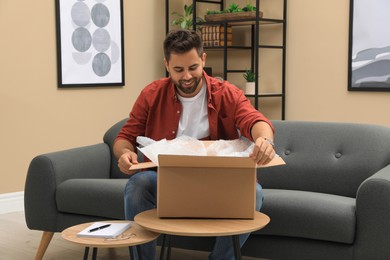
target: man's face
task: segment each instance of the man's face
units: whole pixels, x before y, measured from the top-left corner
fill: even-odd
[[[178,92],[180,96],[187,97],[192,97],[196,95],[200,90],[202,86],[203,68],[205,64],[206,56],[205,52],[200,58],[195,48],[192,49],[192,50],[186,53],[180,54],[171,53],[169,63],[165,60],[165,65]]]

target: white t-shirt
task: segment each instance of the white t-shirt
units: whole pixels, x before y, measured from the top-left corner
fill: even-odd
[[[203,84],[201,89],[197,95],[191,98],[187,98],[177,95],[182,104],[182,111],[179,123],[179,129],[178,127],[177,137],[184,135],[199,139],[201,139],[209,136],[209,126],[207,104],[206,80],[203,77]]]

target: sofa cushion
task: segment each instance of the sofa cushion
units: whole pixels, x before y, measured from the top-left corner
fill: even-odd
[[[383,140],[388,140],[390,135],[390,129],[382,126],[341,123],[317,122],[277,121],[272,121],[275,128],[275,140],[276,151],[286,162],[286,166],[276,167],[258,168],[259,181],[264,188],[275,189],[300,190],[332,194],[355,198],[358,187],[363,181],[390,163],[389,153],[390,149],[390,142]]]
[[[281,236],[298,237],[302,238],[322,240],[350,244],[354,242],[356,220],[355,215],[355,199],[341,196],[320,193],[290,190],[263,189],[265,198],[261,211],[269,216],[271,220],[269,224],[263,229],[255,233]]]
[[[58,211],[65,213],[70,213],[110,218],[115,219],[124,219],[124,192],[125,186],[128,180],[126,179],[72,179],[64,182],[59,185],[56,192],[56,200]]]

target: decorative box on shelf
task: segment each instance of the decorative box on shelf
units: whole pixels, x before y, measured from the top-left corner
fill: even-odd
[[[229,13],[213,14],[205,15],[205,21],[210,22],[216,22],[225,21],[236,20],[255,19],[256,17],[256,11],[249,11],[247,12],[239,12]],[[259,18],[262,18],[263,14],[263,12],[259,11]]]

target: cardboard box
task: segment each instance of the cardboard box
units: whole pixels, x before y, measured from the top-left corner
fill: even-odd
[[[250,219],[254,218],[256,198],[256,184],[257,180],[256,169],[257,167],[253,160],[248,157],[206,156],[172,155],[159,154],[158,156],[157,199],[157,213],[159,218],[229,218]],[[281,157],[276,157],[268,164],[259,167],[267,167],[285,164]],[[137,169],[155,166],[153,163],[141,163],[130,169]]]

